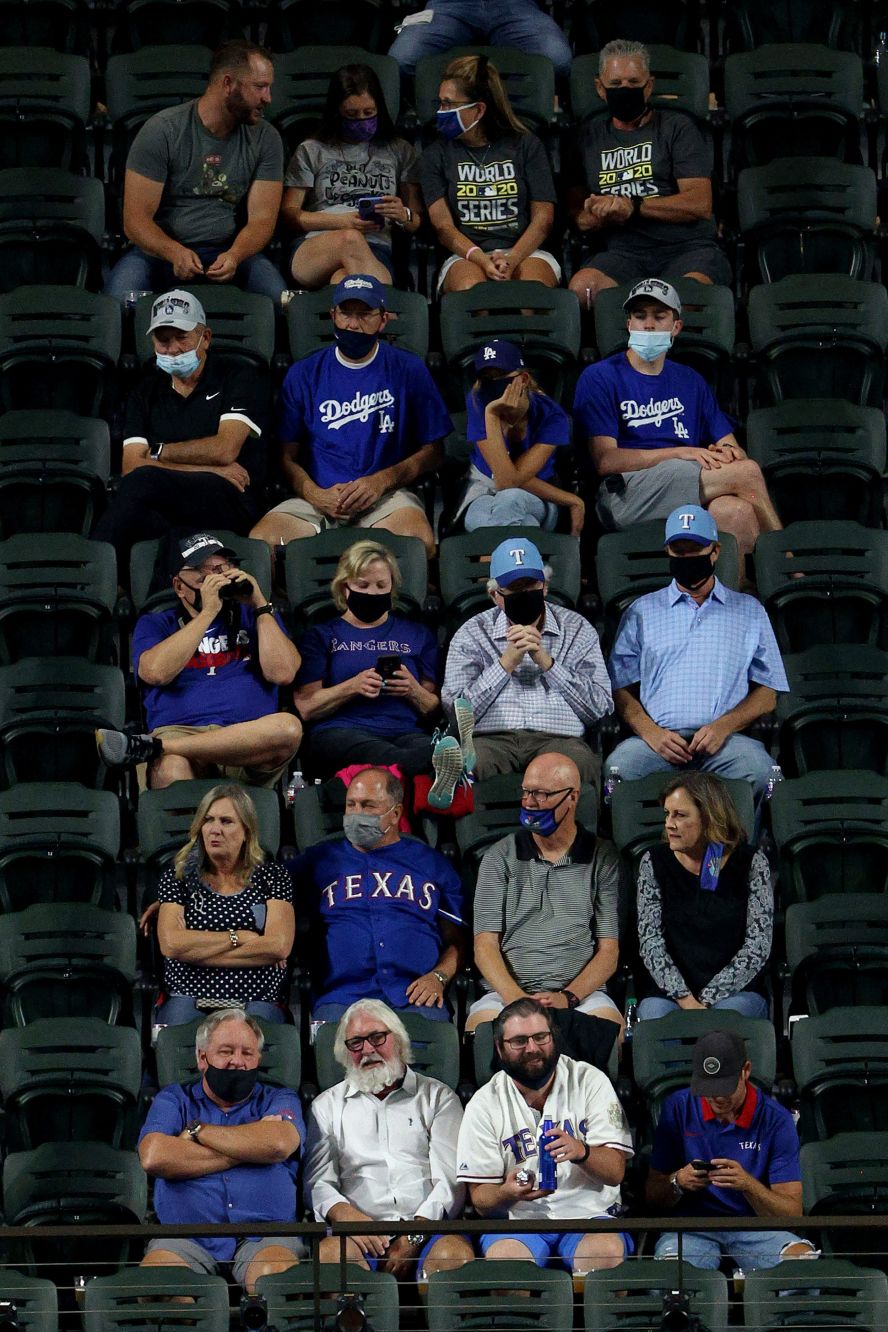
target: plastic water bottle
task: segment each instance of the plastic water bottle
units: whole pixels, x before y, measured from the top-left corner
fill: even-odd
[[[637,1001],[635,995],[628,995],[626,1001],[625,1024],[625,1029],[624,1038],[627,1042],[632,1040],[635,1026],[637,1022]]]
[[[771,800],[774,790],[778,783],[784,781],[784,775],[779,764],[771,764],[766,791],[766,799]]]
[[[611,765],[608,769],[604,785],[603,797],[605,805],[610,805],[617,785],[622,781],[622,776],[618,765]]]
[[[308,784],[301,770],[297,769],[293,773],[288,784],[286,794],[286,807],[291,808],[294,804],[297,791],[306,788]]]
[[[547,1136],[555,1127],[551,1119],[545,1118],[541,1124],[538,1142],[539,1165],[538,1180],[538,1188],[544,1190],[557,1190],[557,1166],[553,1155],[546,1150]]]
[[[888,59],[888,32],[883,31],[878,34],[878,40],[873,53],[873,64],[877,68]]]

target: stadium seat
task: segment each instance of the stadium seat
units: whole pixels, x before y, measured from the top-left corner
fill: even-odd
[[[125,1025],[133,1022],[133,988],[136,978],[136,924],[129,914],[80,903],[37,903],[21,911],[0,915],[0,984],[2,988],[4,1025],[24,1026],[44,1018],[95,1018],[108,1023]]]
[[[884,381],[884,360],[888,339],[888,293],[881,284],[830,273],[787,276],[776,282],[753,287],[748,297],[748,318],[759,405],[793,399],[836,397],[861,405],[880,408]]]
[[[71,902],[110,909],[116,904],[115,872],[120,846],[120,811],[118,797],[110,791],[91,790],[77,782],[19,782],[0,794],[0,911],[17,912],[33,904]]]
[[[433,128],[438,107],[438,93],[445,69],[454,59],[464,56],[485,55],[497,68],[514,112],[532,131],[545,138],[546,131],[552,122],[555,97],[555,77],[552,62],[545,55],[529,53],[511,46],[472,45],[454,47],[445,51],[423,57],[417,62],[415,77],[415,107],[420,126]]]
[[[120,46],[126,45],[134,49],[167,45],[200,45],[215,50],[227,40],[243,36],[243,18],[238,0],[117,0],[115,41]]]
[[[450,1022],[431,1020],[408,1009],[399,1010],[398,1015],[406,1027],[413,1049],[412,1068],[419,1073],[436,1078],[455,1090],[459,1084],[460,1068],[459,1034],[455,1025]],[[341,1081],[345,1072],[334,1057],[333,1050],[338,1022],[323,1022],[316,1032],[314,1048],[319,1088],[323,1091]]]
[[[109,429],[106,422],[59,411],[12,411],[0,416],[0,540],[23,533],[46,532],[68,532],[87,537],[97,517],[105,510],[110,469]]]
[[[0,168],[23,167],[53,167],[79,172],[86,166],[85,135],[91,108],[90,66],[87,57],[34,46],[0,47]]]
[[[344,807],[345,788],[342,786],[342,801],[336,804],[325,797],[324,784],[319,780],[295,791],[292,807],[293,824],[298,851],[303,851],[321,841],[342,836],[342,818]]]
[[[313,537],[290,541],[285,547],[285,574],[288,602],[297,622],[303,625],[331,619],[341,614],[331,598],[330,587],[341,554],[357,541],[370,539],[381,543],[396,557],[403,579],[395,604],[398,612],[415,618],[423,612],[428,590],[428,569],[425,549],[421,541],[414,537],[399,536],[378,528],[372,530],[335,527],[324,531]]]
[[[8,788],[20,783],[60,782],[85,782],[100,788],[117,780],[117,774],[109,774],[96,752],[94,732],[98,726],[121,730],[125,721],[125,686],[122,672],[114,666],[94,665],[75,657],[25,658],[11,666],[0,667],[0,751],[2,755],[1,781]]]
[[[643,854],[663,839],[664,814],[659,797],[666,783],[679,773],[673,772],[656,773],[634,781],[620,781],[613,792],[611,811],[613,840],[620,851],[632,861],[634,871]],[[753,792],[749,782],[741,779],[723,779],[748,837],[752,838],[754,826]]]
[[[779,1268],[755,1270],[746,1274],[743,1296],[744,1324],[748,1332],[780,1332],[790,1326],[829,1327],[835,1329],[877,1329],[883,1323],[888,1302],[888,1282],[884,1272],[839,1259],[821,1258],[813,1267],[804,1262],[780,1263]]]
[[[470,1329],[495,1327],[528,1329],[534,1332],[561,1332],[572,1325],[573,1288],[570,1275],[562,1269],[541,1268],[526,1262],[507,1260],[497,1260],[495,1286],[492,1281],[491,1264],[483,1260],[476,1260],[456,1269],[432,1274],[428,1283],[426,1310],[429,1332],[466,1332]]]
[[[492,604],[486,589],[490,554],[500,542],[510,537],[525,535],[536,545],[545,563],[552,567],[552,575],[547,594],[550,601],[558,606],[575,607],[581,592],[580,547],[576,539],[566,534],[544,532],[538,529],[520,529],[500,527],[489,527],[447,538],[439,544],[439,566],[441,593],[447,615],[457,625],[481,611],[490,609]]]
[[[878,528],[884,524],[883,478],[886,468],[886,429],[884,412],[873,407],[861,407],[839,399],[813,398],[809,400],[793,399],[772,407],[752,410],[747,419],[746,451],[761,467],[772,499],[785,524],[803,521],[851,521]]]
[[[884,1229],[871,1222],[888,1214],[888,1133],[856,1132],[840,1132],[827,1141],[803,1143],[800,1152],[802,1174],[804,1211],[812,1217],[851,1216],[869,1218],[869,1222],[851,1230],[827,1229],[821,1232],[824,1254],[845,1256],[883,1268],[885,1260]],[[884,1326],[884,1305],[872,1324],[860,1321],[855,1325],[871,1327],[876,1332]],[[814,1269],[807,1269],[806,1275],[816,1276]],[[833,1326],[830,1313],[825,1314]]]
[[[304,45],[334,44],[348,51],[356,46],[364,55],[388,47],[391,34],[387,20],[401,12],[387,9],[384,17],[380,0],[326,0],[322,7],[312,0],[278,0],[269,12],[268,43],[273,51],[291,52]],[[350,62],[347,55],[341,63]]]
[[[875,648],[851,644],[818,646],[784,657],[790,692],[777,695],[778,754],[785,773],[802,776],[813,770],[869,770],[888,776],[888,652]]]
[[[154,539],[136,543],[133,547],[130,559],[130,584],[132,600],[137,614],[163,609],[177,605],[177,598],[172,588],[169,570],[156,568],[161,550],[161,540]],[[227,530],[216,528],[205,528],[209,533],[239,555],[242,567],[256,578],[264,592],[270,596],[272,587],[272,569],[270,552],[266,542],[241,536]]]
[[[161,1327],[167,1332],[183,1329],[193,1332],[217,1332],[229,1324],[229,1291],[225,1278],[183,1268],[131,1267],[112,1275],[92,1278],[85,1286],[83,1307],[85,1327],[91,1332],[122,1332],[137,1324],[143,1327]],[[187,1305],[177,1305],[176,1298],[187,1297]]]
[[[377,75],[383,91],[386,108],[393,123],[397,122],[400,106],[400,76],[396,61],[388,55],[379,55],[358,45],[316,45],[308,43],[304,34],[299,36],[298,42],[292,43],[290,20],[297,8],[304,16],[305,9],[300,0],[280,0],[275,7],[272,25],[287,34],[288,44],[273,48],[286,54],[276,55],[272,105],[266,114],[282,135],[290,152],[318,128],[331,76],[342,66],[354,64],[368,65]]]
[[[65,410],[89,417],[102,416],[108,419],[117,386],[116,369],[121,349],[121,306],[109,297],[70,286],[31,285],[0,295],[0,410],[31,409]]]
[[[328,286],[317,291],[298,291],[288,305],[286,316],[291,359],[295,361],[312,354],[333,343],[333,327],[330,315],[333,288]],[[383,337],[395,346],[425,358],[429,349],[429,309],[427,300],[418,293],[386,286],[386,310],[395,317],[386,326]]]
[[[29,656],[80,656],[90,662],[107,663],[115,658],[114,614],[117,596],[116,558],[113,546],[69,533],[18,534],[0,542],[0,660],[5,666]]]
[[[301,1052],[298,1029],[288,1024],[266,1021],[260,1018],[259,1023],[266,1039],[260,1061],[262,1080],[278,1087],[298,1090],[301,1079]],[[187,1083],[199,1077],[195,1053],[195,1038],[200,1022],[161,1027],[157,1035],[156,1052],[158,1084],[162,1087],[177,1083]]]
[[[101,181],[77,176],[61,169],[48,167],[22,168],[0,170],[0,290],[7,292],[20,285],[45,284],[80,286],[95,291],[101,287],[101,246],[105,225],[105,198]]]
[[[0,1032],[0,1090],[3,1096],[8,1147],[15,1152],[50,1143],[74,1144],[96,1139],[114,1147],[133,1147],[138,1124],[137,1113],[142,1074],[140,1035],[133,1027],[116,1027],[94,1018],[42,1018],[22,1028],[8,1028]]]
[[[2,1274],[2,1299],[8,1300],[14,1305],[16,1318],[19,1322],[19,1326],[31,1332],[58,1332],[59,1325],[58,1312],[58,1292],[53,1282],[43,1277],[28,1276],[4,1266]]]
[[[304,1262],[285,1271],[259,1278],[256,1292],[266,1299],[269,1327],[285,1329],[289,1332],[310,1332],[317,1326],[314,1293],[316,1277],[321,1293],[319,1310],[322,1327],[332,1326],[337,1309],[335,1296],[327,1292],[346,1291],[360,1296],[368,1325],[375,1332],[398,1332],[400,1321],[398,1283],[391,1273],[380,1271],[371,1272],[354,1262],[345,1265],[345,1283],[343,1287],[341,1264],[315,1264]]]
[[[571,15],[571,38],[576,52],[597,52],[610,40],[640,41],[658,51],[677,48],[696,52],[701,33],[702,6],[694,0],[636,0],[629,9],[622,0],[586,0],[581,4],[573,7]]]
[[[40,0],[36,3],[21,4],[19,0],[3,0],[0,4],[0,47],[41,47],[68,54],[88,54],[88,7],[83,0]]]
[[[834,643],[888,647],[888,532],[866,528],[855,522],[795,522],[782,531],[763,533],[755,544],[754,563],[758,593],[772,621],[781,652],[799,652],[811,646]]]
[[[211,57],[211,47],[177,45],[146,47],[129,54],[116,54],[109,57],[105,74],[106,94],[111,134],[109,177],[112,187],[119,191],[122,187],[126,158],[135,135],[145,122],[159,110],[184,103],[200,96],[205,89]]]
[[[454,830],[467,880],[473,890],[479,862],[485,851],[493,844],[507,835],[518,831],[521,790],[523,778],[521,773],[504,773],[475,782],[473,786],[474,809],[455,821]],[[596,790],[591,784],[585,784],[582,788],[575,816],[589,832],[596,832],[598,824],[598,808]]]
[[[845,0],[808,0],[801,6],[794,0],[732,0],[732,5],[726,13],[726,41],[730,51],[744,50],[753,51],[766,44],[781,43],[817,43],[839,50],[856,50],[859,37],[859,16],[857,4]]]
[[[275,350],[275,307],[267,296],[242,290],[230,283],[219,286],[207,283],[184,288],[202,304],[212,333],[214,358],[232,369],[246,368],[253,372],[267,373]],[[141,297],[135,307],[134,334],[137,355],[142,366],[154,363],[154,347],[148,332],[154,295]]]
[[[872,1134],[888,1130],[888,1008],[872,1006],[835,1007],[820,1015],[799,1021],[793,1025],[791,1043],[793,1071],[799,1094],[801,1115],[799,1130],[803,1142],[826,1139],[840,1132],[858,1131]]]
[[[494,1024],[492,1020],[477,1023],[471,1038],[475,1082],[479,1088],[489,1081],[493,1074],[494,1044],[493,1030]],[[613,1043],[608,1060],[607,1073],[613,1083],[616,1084],[619,1068],[620,1044],[617,1039],[618,1033],[617,1023],[613,1023]],[[476,997],[481,996],[480,988]]]
[[[752,51],[729,55],[725,62],[725,111],[728,122],[733,179],[742,167],[762,165],[777,158],[796,156],[830,156],[850,161],[859,160],[858,137],[864,102],[863,68],[860,56],[809,43],[774,43]]]
[[[661,110],[680,111],[690,115],[702,126],[709,120],[710,71],[706,57],[696,52],[679,50],[672,46],[653,43],[648,46],[650,72],[656,82],[649,104]],[[575,122],[585,122],[605,113],[607,104],[598,95],[595,85],[598,76],[599,56],[598,51],[573,59],[570,75],[570,109]]]
[[[592,1271],[586,1276],[583,1295],[585,1332],[633,1332],[642,1327],[658,1327],[663,1314],[663,1297],[679,1288],[689,1299],[689,1310],[709,1332],[727,1332],[728,1316],[728,1295],[727,1280],[721,1272],[701,1270],[684,1263],[680,1283],[676,1278],[676,1265],[649,1258],[626,1261],[616,1270]]]
[[[817,1017],[831,1008],[876,1005],[888,1006],[888,896],[862,894],[830,894],[810,903],[796,903],[787,908],[785,920],[786,956],[792,979],[792,1011]]]
[[[783,904],[814,901],[827,894],[885,893],[888,889],[888,779],[869,772],[811,772],[803,778],[781,782],[774,787],[769,807],[772,834],[780,854],[780,891]]]

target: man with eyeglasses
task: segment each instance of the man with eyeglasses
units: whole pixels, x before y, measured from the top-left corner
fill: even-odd
[[[479,1023],[493,1020],[506,1004],[530,996],[547,1009],[572,1009],[612,1021],[621,1027],[621,1015],[605,988],[618,963],[618,906],[620,862],[614,845],[586,829],[576,821],[581,779],[576,765],[563,754],[543,754],[528,766],[523,777],[519,832],[507,835],[488,849],[481,860],[474,898],[475,961],[487,992],[471,1004],[465,1030],[472,1031]]]
[[[273,787],[298,749],[302,732],[298,718],[278,709],[278,689],[292,683],[301,660],[271,602],[251,574],[237,567],[237,555],[209,533],[197,533],[173,542],[172,582],[178,605],[140,615],[133,633],[132,652],[133,670],[144,690],[144,703],[149,732],[141,735],[103,729],[95,733],[100,756],[110,768],[148,763],[148,784],[155,789],[182,779],[217,776]]]
[[[485,1258],[533,1260],[539,1267],[554,1261],[579,1274],[617,1266],[632,1249],[630,1236],[619,1233],[546,1232],[546,1220],[610,1218],[618,1214],[626,1160],[633,1155],[630,1130],[618,1098],[607,1076],[591,1065],[558,1053],[550,1010],[526,997],[506,1006],[494,1022],[495,1045],[502,1067],[472,1098],[465,1110],[458,1143],[458,1179],[469,1186],[470,1200],[480,1215],[536,1222],[541,1230],[530,1234],[484,1235],[479,1242]],[[541,1123],[549,1119],[554,1125],[542,1147],[554,1160],[557,1186],[553,1192],[539,1188]]]
[[[333,1054],[345,1071],[344,1080],[320,1094],[312,1103],[306,1149],[304,1180],[306,1205],[322,1223],[395,1220],[436,1222],[460,1216],[466,1190],[456,1182],[456,1143],[463,1112],[457,1095],[439,1080],[412,1071],[410,1037],[397,1015],[381,1001],[364,999],[352,1004],[342,1016],[336,1034]],[[460,1266],[474,1257],[468,1240],[460,1235],[411,1232],[397,1237],[357,1234],[346,1239],[346,1259],[371,1270],[385,1270],[400,1280]],[[339,1262],[340,1239],[332,1237],[320,1241],[320,1262]]]
[[[443,460],[443,439],[454,429],[440,394],[422,358],[382,339],[388,320],[386,287],[373,276],[358,274],[344,278],[333,292],[331,315],[334,344],[296,362],[287,373],[281,393],[279,430],[283,470],[294,496],[277,505],[258,523],[251,534],[276,548],[294,539],[310,537],[329,527],[383,528],[391,532],[421,539],[430,558],[435,554],[434,537],[422,503],[411,488],[420,477],[439,468]]]

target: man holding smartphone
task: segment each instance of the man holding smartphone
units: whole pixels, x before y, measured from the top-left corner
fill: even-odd
[[[675,1092],[665,1101],[655,1134],[646,1191],[647,1201],[652,1208],[682,1216],[720,1217],[757,1216],[780,1218],[802,1215],[802,1191],[798,1135],[790,1112],[751,1083],[752,1068],[741,1036],[731,1031],[712,1031],[699,1038],[694,1048],[691,1088]],[[728,1254],[745,1272],[773,1266],[786,1259],[818,1257],[812,1244],[788,1230],[712,1230],[683,1233],[683,1260],[698,1268],[717,1269],[723,1256]],[[664,1232],[656,1244],[655,1257],[665,1259],[678,1257],[678,1234]]]

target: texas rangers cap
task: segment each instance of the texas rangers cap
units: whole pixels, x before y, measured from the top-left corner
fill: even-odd
[[[206,326],[206,316],[202,305],[196,297],[183,290],[176,289],[158,297],[151,306],[151,320],[148,330],[149,334],[159,327],[171,327],[186,332],[192,331],[199,325]]]
[[[672,285],[660,279],[650,278],[641,281],[633,287],[623,305],[623,309],[627,312],[636,300],[645,298],[655,300],[671,309],[680,317],[681,311],[681,302],[677,292]]]
[[[477,372],[490,368],[496,369],[508,373],[524,368],[525,363],[520,350],[515,344],[503,339],[494,339],[480,347],[474,357],[474,367]]]
[[[207,533],[197,533],[179,540],[179,550],[181,557],[180,567],[198,568],[209,558],[217,554],[221,554],[233,559],[238,559],[236,552],[226,546],[217,538]]]
[[[725,1031],[712,1031],[700,1037],[694,1047],[690,1090],[693,1095],[716,1098],[730,1095],[736,1090],[743,1066],[746,1061],[745,1041],[736,1033]]]
[[[545,581],[542,557],[534,543],[524,538],[516,537],[506,539],[498,545],[492,553],[490,564],[490,575],[500,587],[507,587],[512,583],[521,579]]]
[[[707,510],[698,505],[688,504],[675,509],[666,520],[664,544],[668,546],[672,541],[681,539],[692,541],[703,546],[709,545],[719,540],[717,525]]]
[[[349,300],[359,301],[371,308],[385,309],[386,293],[384,285],[371,275],[355,274],[342,279],[334,290],[331,304],[335,308]]]

